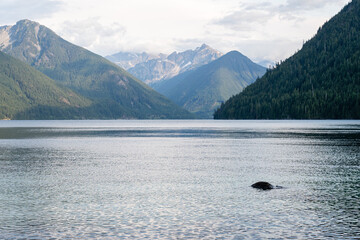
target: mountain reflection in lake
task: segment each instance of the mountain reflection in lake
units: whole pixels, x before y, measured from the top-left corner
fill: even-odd
[[[305,238],[354,239],[360,236],[359,220],[360,212],[360,121],[158,121],[0,121],[0,239],[35,238],[67,238],[76,239],[99,238],[196,238],[227,238],[243,239],[284,238]],[[250,185],[260,179],[286,188],[267,191],[252,189]]]

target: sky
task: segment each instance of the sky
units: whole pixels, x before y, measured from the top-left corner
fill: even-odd
[[[80,0],[0,0],[0,26],[7,25],[14,25],[18,20],[27,19],[35,21],[50,28],[63,38],[103,56],[109,55],[122,51],[158,53],[168,54],[174,51],[182,51],[190,49],[194,49],[204,43],[224,53],[234,50],[239,51],[254,61],[258,62],[266,60],[275,62],[286,59],[302,47],[303,42],[314,36],[319,27],[337,13],[350,1],[348,0],[203,0]]]

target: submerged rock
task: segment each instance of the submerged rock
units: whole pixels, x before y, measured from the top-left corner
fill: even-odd
[[[275,187],[271,184],[267,182],[259,181],[261,182],[257,182],[251,185],[251,187],[259,189],[266,190],[274,189]]]

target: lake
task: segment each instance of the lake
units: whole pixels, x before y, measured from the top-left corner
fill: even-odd
[[[262,239],[266,238],[277,239],[360,239],[360,121],[234,121],[194,120],[185,121],[169,120],[115,120],[111,121],[0,121],[0,239],[117,239]],[[284,188],[266,191],[254,189],[249,186],[258,181],[266,181]]]

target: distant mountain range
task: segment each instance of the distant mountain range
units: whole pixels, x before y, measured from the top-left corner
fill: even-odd
[[[118,53],[107,58],[128,69],[129,73],[119,66],[100,56],[66,41],[44,26],[28,20],[21,20],[14,25],[0,27],[0,93],[0,119],[67,119],[168,118],[211,118],[213,113],[216,119],[339,119],[343,118],[360,119],[360,0],[353,0],[338,14],[320,28],[315,37],[304,44],[302,49],[285,61],[268,69],[256,64],[239,52],[233,51],[224,55],[204,44],[196,49],[178,53],[154,55],[143,53]]]
[[[193,70],[187,71],[167,80],[160,81],[153,85],[154,89],[163,94],[176,103],[201,118],[212,118],[214,111],[225,101],[242,90],[264,74],[267,69],[255,63],[237,51],[232,51],[214,61]]]
[[[126,70],[133,67],[138,64],[146,62],[153,59],[162,59],[166,58],[166,55],[161,54],[157,55],[153,54],[149,54],[145,52],[141,53],[129,52],[118,52],[118,53],[104,57],[111,61],[115,63]]]
[[[267,72],[264,76],[239,94],[231,98],[217,110],[214,116],[217,119],[360,119],[360,0],[353,0],[339,13],[322,26],[314,37],[303,45],[302,49],[291,57]]]
[[[160,54],[158,55],[152,55],[145,53],[138,53],[122,52],[106,57],[110,60],[121,66],[126,67],[129,72],[153,88],[190,112],[195,113],[197,117],[204,118],[212,118],[214,111],[222,103],[235,94],[241,91],[247,86],[251,84],[265,73],[266,68],[256,64],[240,53],[235,51],[229,53],[225,55],[205,44],[193,50],[188,50],[180,53],[174,52],[169,55]],[[270,65],[270,62],[266,61],[261,64]]]
[[[66,41],[44,26],[30,20],[21,20],[13,26],[6,26],[0,27],[0,50],[26,63],[56,81],[56,85],[47,78],[39,77],[39,81],[33,81],[30,89],[42,91],[47,91],[37,85],[38,83],[52,85],[54,92],[59,91],[56,86],[61,87],[66,95],[54,95],[54,104],[49,104],[48,108],[57,104],[56,99],[63,98],[62,103],[71,102],[69,94],[73,96],[74,104],[81,109],[76,116],[67,115],[63,116],[56,116],[56,118],[143,118],[192,118],[191,114],[179,107],[138,80],[121,68],[102,57]],[[11,110],[1,113],[7,118],[38,118],[51,118],[48,112],[32,114],[32,105],[23,104],[17,111],[10,108],[17,108],[5,100],[5,108]],[[42,93],[38,96],[44,96],[43,100],[39,99],[33,102],[46,106],[47,93]],[[7,98],[16,98],[16,96],[10,96],[18,93],[11,91],[7,91]],[[5,82],[16,80],[11,74]],[[2,74],[9,75],[5,72],[4,67]],[[19,64],[12,60],[15,66]],[[39,75],[31,70],[33,75]],[[20,75],[26,75],[24,70]],[[79,100],[76,104],[75,98]]]
[[[122,52],[106,57],[108,59],[123,67],[136,77],[151,86],[156,83],[163,80],[169,79],[179,74],[196,68],[209,63],[217,59],[223,55],[222,53],[205,44],[193,50],[189,50],[182,52],[174,52],[169,55],[159,54],[158,56],[145,53],[134,53]]]

